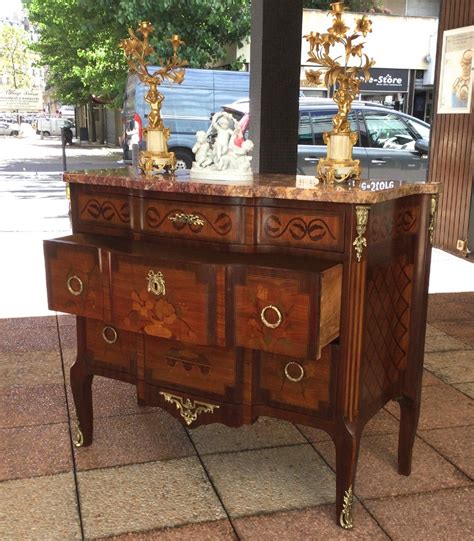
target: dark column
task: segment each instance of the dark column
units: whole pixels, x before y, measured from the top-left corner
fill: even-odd
[[[250,63],[250,114],[251,118],[250,137],[255,143],[253,155],[253,168],[255,172],[296,174],[298,120],[302,25],[302,0],[252,0],[251,54]]]

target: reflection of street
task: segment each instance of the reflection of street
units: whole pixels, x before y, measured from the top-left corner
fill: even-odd
[[[70,234],[69,205],[66,195],[66,187],[62,180],[62,152],[61,143],[58,138],[41,139],[35,135],[31,137],[0,137],[0,244],[2,248],[2,264],[0,268],[0,318],[22,316],[43,315],[48,313],[46,296],[43,253],[42,243],[43,239]],[[81,146],[77,144],[66,148],[68,169],[114,168],[121,157],[121,150],[94,146]]]

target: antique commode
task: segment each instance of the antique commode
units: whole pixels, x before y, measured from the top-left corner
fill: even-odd
[[[337,487],[336,506],[338,524],[347,528],[352,526],[351,507],[359,444],[364,424],[392,398],[400,402],[399,472],[408,476],[419,411],[431,241],[435,219],[438,184],[362,183],[358,186],[312,186],[311,178],[280,175],[256,175],[252,185],[207,184],[180,177],[138,177],[132,168],[113,171],[65,173],[65,181],[70,183],[73,235],[45,242],[49,307],[54,310],[77,315],[77,359],[70,374],[79,427],[77,445],[91,445],[93,424],[91,385],[94,374],[136,384],[138,404],[162,407],[188,427],[217,422],[235,427],[254,422],[261,414],[323,429],[332,437],[336,450]]]

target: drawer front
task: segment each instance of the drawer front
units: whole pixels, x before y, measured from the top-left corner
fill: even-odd
[[[87,360],[89,364],[102,368],[126,373],[136,375],[137,371],[136,351],[137,349],[137,335],[114,327],[97,320],[87,319],[85,324],[86,334]]]
[[[234,402],[238,399],[237,392],[241,392],[241,361],[237,361],[238,355],[234,350],[194,346],[188,346],[175,342],[149,337],[145,338],[145,381],[151,384],[190,393],[198,394],[227,402]]]
[[[143,231],[148,234],[178,238],[228,243],[243,243],[243,229],[242,208],[232,206],[152,200],[143,200]]]
[[[263,268],[242,268],[234,269],[233,278],[235,342],[238,346],[305,358],[315,356],[318,336],[316,322],[317,296],[318,284],[316,274],[300,273],[294,271]]]
[[[97,318],[103,318],[103,300],[99,253],[96,248],[57,240],[44,241],[44,246],[48,296],[48,304],[50,309],[86,317]]]
[[[302,413],[317,413],[321,416],[326,417],[330,415],[333,399],[331,391],[332,387],[332,347],[323,348],[321,356],[318,360],[303,360],[261,352],[256,385],[258,402],[273,407],[288,409],[293,409]]]
[[[194,344],[209,345],[216,344],[216,268],[212,265],[197,264],[175,261],[144,260],[143,258],[112,254],[111,271],[111,284],[112,322],[119,327],[134,332],[141,332],[162,338],[172,339]]]
[[[268,207],[261,207],[258,212],[258,244],[276,245],[290,247],[340,252],[344,252],[344,211],[336,212],[324,210],[309,210],[287,209]]]

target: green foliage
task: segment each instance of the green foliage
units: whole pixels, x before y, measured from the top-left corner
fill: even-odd
[[[0,73],[8,75],[8,86],[14,88],[23,88],[31,86],[31,81],[29,73],[29,69],[32,64],[34,58],[29,48],[29,34],[22,28],[15,27],[8,24],[0,25]]]
[[[227,45],[242,40],[250,31],[249,0],[145,0],[22,0],[28,10],[30,20],[36,25],[40,33],[40,39],[34,48],[40,53],[43,63],[49,67],[49,84],[54,88],[58,98],[65,103],[86,102],[92,95],[121,100],[127,72],[127,67],[123,53],[118,47],[120,40],[127,37],[127,28],[135,29],[140,21],[147,20],[153,24],[155,31],[150,40],[157,52],[157,58],[151,60],[154,64],[161,57],[168,57],[171,52],[170,44],[166,40],[173,34],[178,34],[186,43],[179,54],[188,61],[190,67],[205,67],[225,58]]]

